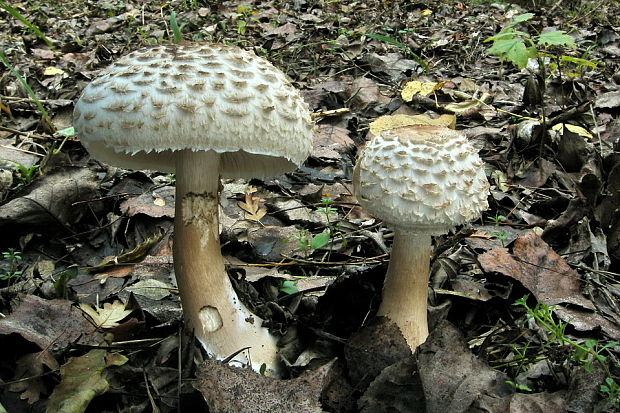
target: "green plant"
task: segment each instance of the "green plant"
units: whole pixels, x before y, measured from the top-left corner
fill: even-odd
[[[508,238],[507,234],[503,233],[490,233],[492,234],[489,234],[494,236],[500,241],[502,248],[505,248],[506,244],[507,236]]]
[[[338,228],[339,223],[334,223],[331,219],[331,215],[338,211],[332,206],[333,202],[330,198],[324,198],[321,200],[322,206],[317,208],[317,211],[325,215],[327,223],[327,231],[312,235],[308,229],[301,229],[298,233],[292,237],[297,241],[297,248],[304,253],[306,257],[313,251],[324,247],[330,243],[335,237],[341,237],[344,243],[346,244],[346,239],[344,238],[342,233]],[[290,237],[284,240],[286,243],[290,238]]]
[[[39,169],[39,165],[35,165],[28,167],[21,165],[17,165],[16,168],[17,176],[16,174],[17,185],[12,189],[17,189],[23,186],[30,184],[35,178]]]
[[[605,395],[607,400],[611,406],[611,407],[616,408],[620,408],[620,387],[611,377],[607,377],[604,382],[600,387],[600,392]]]
[[[249,20],[258,21],[251,16],[257,12],[249,5],[241,5],[237,7],[236,22],[237,27],[236,30],[239,35],[244,35],[246,30],[247,24]]]
[[[506,221],[507,219],[505,216],[496,214],[495,216],[490,218],[496,226],[498,226],[502,223]]]
[[[52,132],[56,130],[48,113],[36,96],[24,78],[15,70],[6,57],[3,52],[0,52],[0,61],[5,65],[12,75],[16,77],[28,95],[36,105],[42,115],[43,121],[45,122]],[[37,26],[33,24],[27,19],[16,9],[5,2],[0,2],[0,8],[4,9],[12,16],[18,20],[45,42],[48,47],[54,50],[54,45],[41,31]]]
[[[343,244],[346,245],[346,239],[340,230],[338,221],[334,223],[331,219],[331,215],[338,212],[333,206],[333,201],[329,198],[322,198],[321,202],[323,205],[316,210],[324,214],[327,222],[327,228],[328,232],[320,234],[324,242],[323,246],[328,244],[332,240],[338,237],[342,239]]]
[[[605,350],[612,348],[619,343],[617,342],[611,342],[601,345],[598,340],[584,340],[583,347],[576,347],[574,355],[574,359],[582,364],[584,368],[587,372],[591,372],[593,369],[594,360],[600,363],[606,363],[607,357],[602,354]]]
[[[568,48],[575,50],[576,46],[574,39],[563,30],[557,30],[542,32],[532,35],[516,28],[520,25],[526,23],[534,17],[534,13],[525,13],[517,16],[494,36],[487,38],[484,42],[493,42],[492,46],[487,50],[488,54],[498,56],[501,62],[509,61],[520,69],[526,68],[530,59],[535,59],[537,63],[537,74],[538,80],[531,78],[527,89],[532,96],[536,96],[532,101],[539,104],[543,130],[547,130],[545,107],[544,103],[547,78],[547,74],[551,69],[555,69],[561,77],[562,64],[571,62],[578,65],[580,70],[587,66],[596,68],[596,64],[585,59],[573,57],[557,52],[558,47],[561,50]],[[541,156],[544,148],[545,139],[541,139],[539,147]],[[550,64],[555,61],[554,66]]]
[[[185,24],[179,26],[177,21],[176,18],[176,12],[172,11],[170,15],[170,26],[172,30],[173,36],[173,43],[177,44],[181,42],[182,38],[182,30],[185,25]]]
[[[527,392],[532,392],[533,390],[529,387],[527,385],[519,384],[510,380],[506,380],[505,383],[508,384],[514,388],[518,391]]]
[[[509,61],[520,69],[526,68],[529,58],[535,58],[539,60],[539,64],[543,67],[542,57],[549,46],[563,46],[575,49],[575,44],[573,38],[565,32],[561,30],[549,31],[533,36],[528,33],[516,29],[517,26],[528,21],[534,17],[534,13],[526,13],[517,16],[496,35],[485,39],[485,42],[493,42],[493,44],[487,51],[489,54],[498,56],[501,61]]]
[[[292,236],[297,242],[297,247],[304,255],[306,257],[314,250],[324,247],[329,242],[330,238],[329,233],[320,233],[313,236],[308,229],[300,229],[297,235]],[[290,239],[288,238],[283,241],[287,241]]]
[[[19,268],[20,263],[22,260],[21,252],[20,252],[13,248],[10,248],[6,251],[2,252],[2,259],[6,264],[6,269],[4,273],[0,273],[0,280],[9,280],[22,274],[22,272]]]
[[[553,315],[553,311],[555,307],[540,303],[537,303],[533,308],[527,304],[528,294],[520,299],[516,300],[513,305],[523,307],[526,311],[528,318],[533,320],[541,327],[545,330],[548,336],[544,345],[546,347],[553,345],[567,345],[573,348],[573,359],[580,363],[587,372],[592,371],[594,367],[594,362],[598,364],[606,374],[606,378],[604,384],[600,386],[600,391],[609,399],[611,403],[620,403],[620,393],[607,364],[607,356],[603,353],[608,353],[611,348],[617,346],[620,342],[614,341],[602,344],[597,340],[586,340],[581,343],[566,336],[565,331],[567,323],[555,319]]]

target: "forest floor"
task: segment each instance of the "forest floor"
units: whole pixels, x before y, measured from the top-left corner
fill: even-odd
[[[617,1],[550,2],[535,9],[502,2],[282,1],[229,2],[199,1],[148,2],[133,0],[42,2],[27,0],[9,5],[0,1],[0,26],[3,67],[0,79],[0,411],[12,412],[261,412],[609,412],[620,411],[620,7]],[[174,175],[151,171],[128,171],[91,160],[72,128],[72,109],[83,88],[106,66],[137,48],[173,42],[172,12],[185,42],[220,42],[252,50],[287,74],[307,102],[317,124],[312,155],[296,172],[264,180],[223,180],[220,238],[228,272],[240,295],[279,338],[287,379],[279,380],[209,360],[184,328],[172,262]],[[430,337],[413,356],[396,326],[377,316],[393,232],[358,206],[350,181],[357,151],[367,139],[396,122],[443,124],[463,131],[478,150],[490,182],[489,207],[478,220],[434,239],[429,290]]]

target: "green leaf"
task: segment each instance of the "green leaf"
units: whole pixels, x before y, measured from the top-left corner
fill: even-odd
[[[72,137],[76,134],[75,133],[74,127],[70,127],[60,130],[58,130],[57,133],[63,136],[68,137]]]
[[[542,33],[538,38],[537,44],[545,46],[554,46],[552,45],[567,46],[573,48],[577,47],[576,46],[572,37],[563,31],[558,30]]]
[[[511,30],[509,31],[502,31],[495,35],[484,40],[484,42],[504,40],[510,40],[516,37],[521,32],[513,31],[515,30]]]
[[[560,55],[560,60],[564,62],[572,63],[578,66],[583,66],[592,68],[596,68],[598,64],[596,62],[590,61],[586,59],[578,58],[570,56],[562,55],[561,57]]]
[[[173,42],[174,44],[178,44],[182,40],[182,36],[181,29],[178,24],[176,18],[176,14],[173,10],[170,15],[170,24],[173,34]]]
[[[329,233],[321,233],[314,236],[313,236],[311,244],[312,249],[318,249],[324,247],[330,241],[330,237]]]
[[[294,282],[295,281],[288,280],[284,280],[281,285],[280,290],[282,292],[286,294],[293,294],[298,292],[299,291],[297,287]]]
[[[532,47],[528,48],[522,39],[514,38],[516,39],[497,40],[487,52],[492,55],[497,55],[502,61],[507,60],[516,65],[520,70],[527,66],[528,59],[537,55],[536,49]]]
[[[525,13],[515,17],[510,25],[511,26],[513,26],[529,20],[534,17],[534,14],[532,13]]]

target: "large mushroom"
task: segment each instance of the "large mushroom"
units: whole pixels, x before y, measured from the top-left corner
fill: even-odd
[[[251,312],[239,301],[225,270],[219,242],[219,177],[261,177],[274,176],[296,169],[310,154],[313,136],[313,126],[307,106],[285,75],[266,60],[237,47],[218,44],[187,44],[146,48],[135,51],[121,58],[106,69],[86,87],[75,106],[74,123],[76,134],[93,157],[106,163],[130,169],[145,169],[176,173],[176,196],[174,238],[174,266],[185,318],[208,353],[221,360],[245,348],[233,360],[260,369],[263,364],[271,371],[277,371],[276,339],[262,325],[262,320]]]
[[[378,314],[386,317],[397,324],[412,350],[416,349],[428,337],[427,312],[427,300],[431,243],[431,236],[446,233],[456,225],[465,223],[475,218],[488,207],[487,198],[489,186],[482,163],[477,152],[462,133],[448,128],[436,126],[409,126],[383,131],[369,142],[358,158],[353,175],[354,192],[360,204],[373,215],[381,219],[394,230],[393,244]]]

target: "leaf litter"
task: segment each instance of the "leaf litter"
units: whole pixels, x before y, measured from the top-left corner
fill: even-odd
[[[173,2],[163,6],[133,2],[102,2],[97,8],[72,2],[54,6],[30,1],[15,4],[14,8],[52,40],[53,49],[2,8],[3,53],[41,102],[29,95],[18,78],[5,73],[0,79],[0,231],[3,235],[0,268],[0,346],[3,350],[0,405],[11,411],[29,408],[52,411],[199,411],[260,411],[372,411],[601,412],[618,408],[618,390],[601,391],[606,379],[620,383],[618,368],[620,246],[620,143],[618,139],[618,12],[606,3],[580,2],[572,18],[565,12],[572,6],[549,1],[528,20],[531,36],[539,35],[549,69],[543,90],[531,67],[519,71],[488,53],[486,40],[531,10],[501,4],[443,2],[431,5],[372,1],[358,2],[252,2],[240,6],[231,2]],[[291,77],[316,115],[317,129],[312,157],[297,172],[266,180],[224,181],[220,215],[222,247],[229,273],[241,297],[280,337],[281,356],[289,365],[289,379],[278,381],[208,360],[184,331],[172,264],[173,177],[153,171],[130,172],[91,161],[72,133],[57,133],[42,121],[36,102],[43,104],[57,130],[68,130],[72,105],[84,86],[106,65],[139,46],[168,42],[172,35],[166,18],[174,9],[186,40],[235,43],[266,57]],[[414,121],[462,128],[479,150],[492,185],[489,210],[469,228],[435,240],[429,292],[431,337],[414,356],[405,351],[401,334],[375,318],[392,237],[390,230],[359,207],[349,185],[356,153],[369,137],[386,128]],[[549,305],[557,322],[566,323],[565,336],[573,342],[608,348],[587,357],[604,356],[608,371],[565,346],[549,345],[547,332],[513,303],[528,294],[534,302]],[[510,57],[529,66],[518,49]],[[571,40],[578,49],[559,50]],[[569,39],[557,30],[570,28]]]

